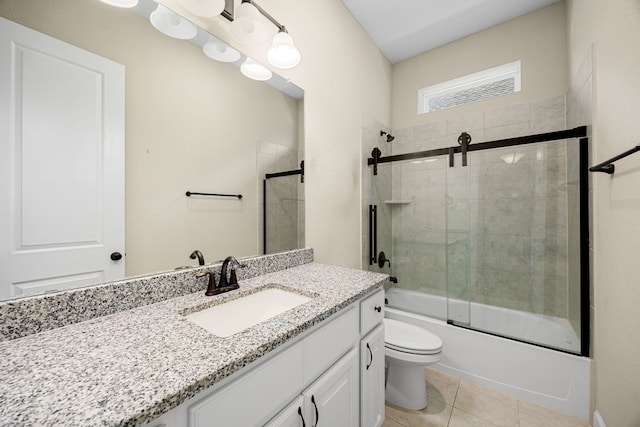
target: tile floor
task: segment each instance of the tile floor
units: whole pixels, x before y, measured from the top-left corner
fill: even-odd
[[[388,404],[385,409],[386,415],[382,427],[530,427],[589,427],[590,424],[573,417],[567,416],[483,387],[427,367],[424,372],[428,388],[428,405],[424,410],[418,411],[405,410]]]

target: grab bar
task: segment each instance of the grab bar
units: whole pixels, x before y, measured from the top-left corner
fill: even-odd
[[[615,167],[614,162],[630,155],[640,150],[640,145],[638,145],[606,161],[589,168],[589,172],[603,172],[609,174],[613,174],[615,171]]]
[[[377,247],[377,205],[369,205],[369,265],[373,265],[376,261]]]

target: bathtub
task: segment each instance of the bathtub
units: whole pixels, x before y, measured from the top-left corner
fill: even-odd
[[[401,289],[394,288],[386,291],[387,304],[385,317],[403,321],[422,327],[438,335],[443,341],[443,358],[434,368],[508,394],[523,400],[588,421],[590,401],[590,359],[471,330],[451,325],[443,321],[419,313],[428,313],[437,317],[446,318],[447,302],[445,298]],[[476,327],[515,337],[523,335],[553,346],[565,348],[569,345],[579,350],[579,342],[573,331],[557,319],[550,317],[529,316],[525,313],[473,303],[469,305],[461,301],[449,301],[450,318],[466,323],[470,312]]]

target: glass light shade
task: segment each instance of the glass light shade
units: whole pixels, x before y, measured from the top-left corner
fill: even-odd
[[[207,18],[214,17],[221,14],[224,9],[225,5],[225,0],[178,0],[179,4],[186,10],[191,13],[198,16]]]
[[[268,69],[250,58],[247,58],[240,68],[243,75],[254,80],[263,81],[269,80],[272,76],[272,72]]]
[[[112,6],[124,8],[131,8],[137,6],[138,2],[138,0],[99,0],[101,1]]]
[[[267,58],[270,64],[281,69],[289,69],[298,65],[301,59],[301,54],[294,44],[293,38],[288,33],[281,31],[274,36],[272,45],[271,46],[267,53]]]
[[[159,3],[157,8],[150,16],[150,20],[153,26],[159,31],[168,36],[179,39],[183,39],[185,40],[194,38],[197,34],[197,27],[193,24],[177,15]]]
[[[272,26],[252,4],[248,3],[241,3],[236,10],[236,15],[230,26],[230,34],[233,39],[239,43],[250,46],[265,44],[271,39],[273,33]]]
[[[240,59],[241,55],[238,51],[232,48],[225,43],[219,40],[211,38],[203,47],[203,52],[210,58],[222,62],[234,62]]]

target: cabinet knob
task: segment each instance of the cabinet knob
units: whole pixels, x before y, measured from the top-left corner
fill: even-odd
[[[381,306],[375,306],[374,309],[376,311],[379,313],[381,312]]]
[[[120,261],[118,260],[122,259],[122,254],[116,251],[110,254],[110,259],[114,261]]]

